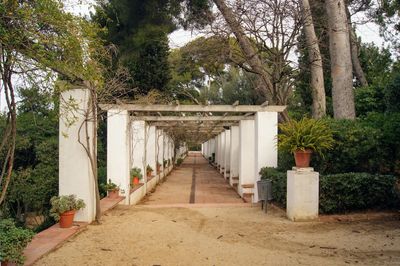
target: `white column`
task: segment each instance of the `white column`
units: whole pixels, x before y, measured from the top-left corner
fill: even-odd
[[[74,194],[85,202],[86,206],[84,209],[78,211],[75,216],[75,221],[92,222],[95,217],[95,198],[94,179],[89,158],[81,144],[78,141],[79,138],[84,143],[88,136],[91,143],[94,136],[92,135],[93,123],[88,121],[89,133],[87,137],[84,129],[79,132],[79,129],[85,118],[83,114],[88,108],[89,91],[82,89],[73,89],[62,93],[61,97],[65,100],[73,99],[73,103],[76,109],[64,101],[61,101],[60,113],[59,134],[59,195],[67,195]],[[72,125],[68,121],[75,121]]]
[[[160,170],[162,171],[164,170],[163,163],[163,159],[164,145],[163,140],[164,142],[164,134],[162,129],[158,129],[157,132],[157,160],[161,165],[161,166]]]
[[[220,135],[219,133],[216,137],[215,146],[215,162],[218,169],[219,166],[219,158],[220,142]]]
[[[239,146],[240,142],[239,137],[239,126],[232,126],[231,129],[231,139],[230,160],[230,183],[232,187],[234,183],[238,182],[232,178],[240,177],[239,176],[239,158],[240,150]]]
[[[278,112],[257,112],[255,116],[255,166],[256,182],[262,178],[259,174],[261,168],[266,167],[277,167],[278,156],[277,145],[278,123]],[[254,188],[254,201],[258,203],[258,190]]]
[[[224,178],[227,179],[229,175],[230,171],[230,159],[231,141],[231,130],[225,130],[225,147],[224,166]]]
[[[108,115],[107,120],[107,181],[110,180],[120,187],[120,195],[125,196],[124,204],[129,204],[130,178],[130,142],[129,119],[129,115],[127,111],[119,110],[109,110],[107,114]]]
[[[241,196],[243,195],[243,191],[242,184],[254,184],[255,180],[254,162],[255,158],[255,147],[254,132],[255,126],[254,120],[241,120],[239,123],[240,134],[239,163],[239,180],[238,189]]]
[[[224,173],[225,156],[225,131],[220,134],[221,136],[220,153],[220,173]]]
[[[141,169],[141,174],[142,172],[143,179],[141,182],[145,182],[146,171],[146,167],[145,146],[145,142],[146,128],[145,130],[146,125],[145,121],[138,121],[136,120],[131,123],[131,168],[137,167],[137,168]]]
[[[146,162],[147,160],[146,168],[148,164],[154,171],[153,173],[155,174],[156,168],[156,127],[154,126],[147,126],[147,136],[146,155]]]
[[[292,170],[287,172],[287,202],[286,206],[287,212],[287,216],[290,220],[295,221],[303,221],[310,220],[314,219],[318,217],[319,205],[319,173],[313,171],[313,168],[295,168]]]

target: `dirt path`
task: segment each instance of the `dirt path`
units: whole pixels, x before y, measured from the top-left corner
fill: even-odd
[[[204,207],[204,205],[189,204],[193,190],[192,176],[188,174],[193,166],[188,159],[187,165],[172,174],[144,204],[136,206],[119,206],[105,215],[101,225],[89,225],[86,230],[66,243],[60,248],[41,259],[36,265],[212,265],[371,265],[400,265],[400,221],[350,222],[323,223],[319,222],[295,223],[288,221],[281,210],[272,209],[266,214],[256,207]],[[218,200],[224,202],[228,200],[235,204],[238,198],[228,190],[224,191],[225,182],[217,173],[206,165],[197,165],[195,197],[195,201],[203,203]],[[180,208],[157,205],[165,203],[187,203]],[[208,194],[212,195],[218,191],[225,195],[204,197]]]

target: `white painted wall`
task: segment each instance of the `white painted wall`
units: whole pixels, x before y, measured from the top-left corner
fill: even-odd
[[[129,116],[128,111],[118,110],[109,110],[107,114],[108,115],[107,122],[107,178],[120,187],[120,195],[126,196],[124,203],[129,205],[130,177],[130,144],[129,121]]]
[[[78,141],[78,134],[83,142],[87,138],[83,129],[79,134],[79,128],[84,120],[84,111],[87,110],[87,105],[89,97],[89,91],[81,89],[75,89],[66,91],[61,94],[61,99],[59,133],[59,195],[67,195],[74,194],[79,198],[84,200],[86,207],[75,214],[75,221],[92,222],[95,217],[95,196],[94,179],[89,159],[83,147]],[[93,123],[89,123],[89,137],[91,142],[94,136],[92,134]],[[72,102],[77,108],[72,111]],[[67,121],[75,121],[71,126]],[[69,105],[69,99],[73,100]]]
[[[238,177],[239,175],[239,155],[240,151],[239,142],[239,126],[232,126],[231,129],[231,139],[230,160],[230,184],[233,185],[234,181],[233,183],[232,177]]]
[[[230,159],[231,141],[231,130],[225,130],[225,148],[224,165],[224,178],[227,179],[228,177],[228,173],[230,170]]]
[[[278,157],[277,145],[278,123],[278,113],[274,112],[257,112],[255,116],[255,136],[254,134],[255,142],[255,156],[254,165],[255,169],[256,181],[261,180],[259,173],[262,167],[277,167]],[[258,190],[254,188],[254,201],[258,203]]]
[[[238,187],[239,189],[239,193],[242,197],[243,192],[242,184],[254,184],[255,180],[255,170],[254,166],[255,154],[255,139],[254,141],[255,124],[254,120],[241,120],[239,123],[240,140],[239,151],[239,183]]]

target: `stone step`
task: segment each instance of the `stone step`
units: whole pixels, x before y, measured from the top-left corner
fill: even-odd
[[[251,203],[252,201],[252,200],[254,193],[243,193],[243,197],[242,195],[243,200],[247,203]]]
[[[242,184],[242,188],[254,188],[254,184]]]

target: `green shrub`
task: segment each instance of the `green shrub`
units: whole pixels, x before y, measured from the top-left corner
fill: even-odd
[[[141,169],[137,167],[135,167],[130,170],[130,174],[131,178],[137,177],[140,181],[143,177],[143,176],[141,172]]]
[[[317,155],[312,156],[311,166],[322,174],[329,174],[353,172],[362,172],[400,175],[400,137],[400,113],[388,113],[384,114],[378,113],[370,113],[365,117],[354,121],[327,119],[326,120],[333,132],[333,136],[335,143],[333,148],[325,153],[324,159]],[[279,156],[278,165],[279,169],[285,171],[290,169],[294,164],[293,156],[279,149],[278,152]]]
[[[13,262],[19,265],[23,265],[25,260],[23,255],[23,251],[27,245],[33,237],[34,233],[30,230],[16,227],[14,223],[11,219],[4,219],[0,221],[0,261],[6,261]]]
[[[182,158],[178,158],[177,160],[177,164],[176,162],[177,166],[180,166],[182,164],[183,160]]]
[[[399,196],[396,187],[397,178],[390,175],[377,175],[365,173],[345,173],[340,174],[320,176],[320,204],[319,208],[321,213],[334,213],[378,208],[379,209],[386,209],[395,207],[399,202]]]
[[[387,209],[395,207],[400,203],[399,196],[399,192],[396,188],[398,179],[391,175],[383,175],[363,173],[341,173],[343,174],[325,175],[320,175],[320,190],[319,207],[320,213],[338,213],[350,211],[370,209]],[[261,169],[260,173],[263,179],[272,179],[272,188],[273,200],[279,205],[286,206],[287,179],[286,172],[281,172],[274,168],[268,168],[266,167]]]

